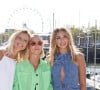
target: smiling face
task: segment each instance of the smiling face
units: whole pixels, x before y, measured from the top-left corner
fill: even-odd
[[[60,51],[61,50],[67,50],[68,45],[69,43],[69,39],[65,32],[63,31],[59,31],[58,33],[57,31],[56,38],[56,44]]]
[[[30,54],[39,55],[41,54],[42,50],[43,43],[39,36],[35,35],[35,36],[31,38],[30,43]]]
[[[20,33],[16,38],[14,42],[14,49],[18,51],[24,50],[26,47],[29,41],[29,36],[25,33]]]

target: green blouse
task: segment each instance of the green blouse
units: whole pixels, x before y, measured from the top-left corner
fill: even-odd
[[[17,62],[15,73],[14,81],[13,86],[13,90],[53,90],[51,83],[51,71],[50,64],[45,61],[44,62],[41,58],[40,61],[40,63],[36,71],[34,71],[34,67],[32,65],[29,61],[29,60],[18,63]]]

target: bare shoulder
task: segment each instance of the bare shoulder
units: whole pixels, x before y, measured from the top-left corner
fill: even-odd
[[[84,54],[79,52],[79,53],[76,54],[76,61],[79,67],[80,66],[82,65],[85,64]]]
[[[76,53],[76,58],[79,59],[83,58],[84,56],[84,54],[80,52]]]

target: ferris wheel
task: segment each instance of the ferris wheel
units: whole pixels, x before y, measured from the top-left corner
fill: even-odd
[[[29,8],[19,8],[15,10],[14,10],[12,14],[11,13],[9,19],[8,17],[7,28],[10,29],[17,29],[24,28],[32,30],[35,32],[43,32],[43,19],[40,13],[37,9]]]

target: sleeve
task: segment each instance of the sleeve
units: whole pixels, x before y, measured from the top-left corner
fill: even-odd
[[[51,72],[51,67],[49,63],[50,71],[50,83],[48,89],[49,90],[53,90],[52,83]]]
[[[50,84],[48,90],[53,90],[52,83],[52,81],[50,81]]]
[[[18,68],[16,64],[15,74],[14,77],[13,86],[13,90],[19,90],[19,88],[18,77],[17,72],[18,72],[17,68]]]

